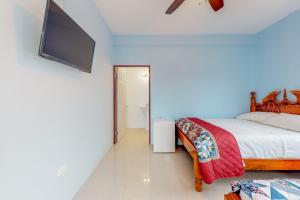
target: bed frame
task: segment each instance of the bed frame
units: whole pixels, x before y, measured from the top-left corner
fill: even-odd
[[[294,102],[289,101],[287,92],[285,89],[283,95],[283,100],[279,101],[278,102],[277,98],[281,92],[277,91],[272,92],[266,97],[262,101],[262,103],[256,103],[256,93],[251,91],[251,102],[250,111],[253,112],[259,111],[264,112],[287,113],[300,115],[300,90],[294,90],[289,92],[295,96],[296,96],[296,101]],[[278,159],[244,159],[245,166],[245,170],[256,170],[260,171],[264,170],[268,171],[279,170],[300,170],[300,158],[295,160],[289,159],[290,160]],[[176,134],[186,149],[193,159],[194,167],[195,188],[197,192],[202,192],[202,177],[198,159],[198,155],[197,151],[191,141],[176,127]],[[233,196],[228,196],[227,200],[237,200],[233,198],[236,195],[231,195]]]
[[[241,200],[240,196],[235,193],[231,193],[224,195],[224,200]]]

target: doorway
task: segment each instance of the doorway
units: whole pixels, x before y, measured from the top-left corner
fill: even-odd
[[[139,129],[148,134],[149,144],[151,143],[151,135],[150,137],[151,129],[151,98],[150,94],[151,82],[151,70],[149,65],[117,65],[113,67],[114,98],[114,144],[118,143],[126,133],[130,130],[135,130]]]

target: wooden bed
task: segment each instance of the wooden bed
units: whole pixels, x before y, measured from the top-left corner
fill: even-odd
[[[241,200],[241,198],[239,197],[240,196],[234,193],[228,193],[230,194],[226,194],[224,197],[224,200]]]
[[[289,91],[290,93],[296,96],[297,100],[294,102],[290,102],[288,99],[288,95],[286,90],[284,90],[282,102],[276,99],[281,92],[277,91],[272,92],[266,97],[262,101],[262,103],[256,103],[256,93],[251,91],[251,102],[250,111],[253,112],[259,111],[260,112],[268,112],[285,113],[296,114],[300,115],[300,90]],[[291,160],[259,159],[244,159],[245,166],[245,170],[270,170],[300,170],[300,159]],[[176,127],[176,133],[177,137],[182,143],[193,159],[194,167],[195,188],[197,192],[202,192],[202,177],[198,159],[198,153],[194,146],[188,138]],[[235,194],[229,194],[227,198],[229,200],[233,199],[234,200],[238,199]]]

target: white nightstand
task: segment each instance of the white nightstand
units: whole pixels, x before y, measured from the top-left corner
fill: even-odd
[[[153,152],[175,152],[175,121],[169,120],[158,119],[153,121]]]

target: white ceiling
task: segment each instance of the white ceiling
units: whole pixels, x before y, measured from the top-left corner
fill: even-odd
[[[163,14],[174,0],[95,0],[102,14],[113,34],[148,35],[174,35],[197,34],[251,34],[259,32],[279,20],[285,17],[300,8],[300,0],[224,0],[225,6],[222,10],[216,13],[212,10],[208,3],[204,0],[186,0],[178,10],[172,15]]]

